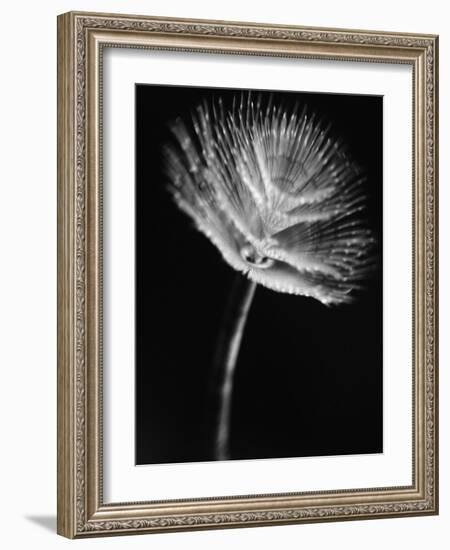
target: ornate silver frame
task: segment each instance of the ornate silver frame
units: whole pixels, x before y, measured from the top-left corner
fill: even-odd
[[[437,116],[438,36],[282,26],[247,23],[193,20],[71,12],[58,17],[58,533],[71,538],[91,536],[247,526],[438,514],[437,380],[437,250]],[[414,170],[413,192],[414,326],[413,358],[414,370],[413,482],[411,486],[353,490],[151,502],[137,503],[104,504],[102,497],[102,446],[101,305],[102,293],[101,200],[101,109],[102,47],[112,46],[277,56],[293,56],[337,60],[351,60],[410,64],[413,68]]]

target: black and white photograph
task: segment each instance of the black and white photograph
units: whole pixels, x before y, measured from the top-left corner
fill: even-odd
[[[135,194],[136,200],[135,249],[135,459],[137,465],[216,461],[373,454],[383,452],[383,262],[383,97],[367,95],[149,85],[135,85]]]
[[[336,546],[335,521],[347,546],[350,533],[358,533],[358,549],[369,539],[380,547],[405,535],[394,519],[421,516],[428,525],[439,512],[438,331],[438,35],[427,25],[420,34],[401,20],[380,30],[329,22],[307,22],[303,5],[296,21],[285,20],[281,9],[272,23],[200,18],[185,16],[68,11],[57,18],[57,367],[57,532],[68,539],[194,531],[209,544],[214,531],[279,525],[288,536],[294,525],[303,525],[302,540],[316,543],[321,528],[330,535],[318,547]],[[384,539],[367,537],[366,520],[392,518],[392,528]],[[350,12],[329,4],[346,18]],[[266,544],[280,545],[278,535]]]

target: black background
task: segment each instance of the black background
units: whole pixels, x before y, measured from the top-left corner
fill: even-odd
[[[343,138],[353,158],[366,169],[369,198],[367,216],[378,241],[379,265],[354,304],[328,308],[313,299],[279,293],[258,286],[247,323],[236,370],[231,427],[231,458],[241,459],[371,453],[382,452],[382,274],[381,255],[382,233],[382,97],[370,96],[277,92],[272,94],[275,102],[282,100],[287,106],[297,100],[333,123],[334,134]],[[143,85],[136,85],[136,464],[210,460],[212,451],[209,437],[207,389],[211,360],[222,315],[235,274],[208,239],[195,229],[190,219],[176,207],[167,189],[161,147],[171,137],[167,124],[178,116],[187,117],[200,101],[220,95],[227,103],[235,92],[231,90]]]

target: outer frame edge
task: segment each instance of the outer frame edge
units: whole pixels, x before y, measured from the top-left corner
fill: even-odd
[[[72,291],[72,272],[71,257],[73,253],[72,226],[72,217],[73,213],[71,196],[73,192],[72,153],[74,147],[73,130],[74,121],[73,112],[73,88],[71,81],[73,62],[73,55],[71,48],[73,33],[73,15],[65,14],[57,17],[57,143],[58,153],[57,176],[57,278],[58,282],[57,313],[58,321],[57,344],[57,498],[57,533],[68,538],[75,538],[74,504],[75,486],[73,473],[75,468],[73,433],[73,362],[71,349],[73,328],[71,316],[73,312]]]

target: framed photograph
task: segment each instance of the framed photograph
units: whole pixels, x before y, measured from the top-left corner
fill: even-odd
[[[58,533],[71,538],[94,536],[437,514],[438,509],[437,352],[437,36],[72,12],[58,17]]]

